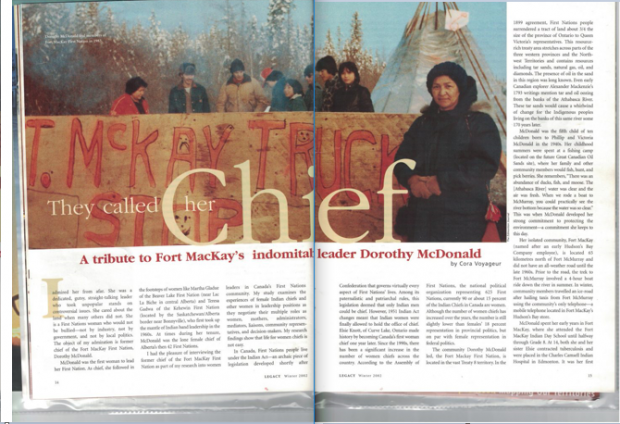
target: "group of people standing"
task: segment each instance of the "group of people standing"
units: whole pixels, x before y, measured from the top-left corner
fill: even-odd
[[[314,110],[324,112],[374,112],[369,90],[360,84],[360,76],[357,66],[352,62],[343,62],[338,66],[333,56],[325,56],[318,61],[314,69],[312,65],[308,65],[303,72],[307,85],[305,92],[301,83],[295,79],[287,79],[281,71],[265,68],[260,75],[263,84],[245,73],[245,68],[242,60],[234,59],[230,66],[231,76],[220,89],[216,104],[216,112],[310,111]],[[197,67],[191,63],[183,63],[179,69],[180,82],[170,90],[168,108],[168,113],[208,113],[212,112],[205,87],[194,81]],[[146,81],[137,75],[126,82],[125,93],[113,102],[110,115],[149,114],[149,108],[145,95],[148,85]],[[324,89],[314,82],[315,69],[324,84]],[[269,100],[264,89],[265,85],[271,86],[271,100]]]
[[[338,67],[335,60],[332,56],[326,56],[317,61],[315,69],[320,78],[324,81],[324,86],[320,103],[317,96],[317,104],[316,111],[329,112],[374,112],[374,108],[371,100],[370,91],[365,87],[360,84],[361,78],[356,64],[350,61],[341,63]]]
[[[245,68],[242,60],[234,59],[230,66],[230,77],[221,88],[216,103],[216,112],[309,111],[313,110],[313,93],[321,88],[314,85],[314,73],[312,65],[308,65],[303,73],[308,86],[305,94],[301,83],[295,79],[287,79],[281,71],[265,68],[261,73],[262,84],[245,73]],[[170,90],[168,106],[168,113],[208,113],[212,112],[205,87],[194,81],[196,73],[196,66],[191,63],[183,63],[179,69],[180,82]],[[114,101],[111,108],[110,115],[149,114],[149,106],[145,94],[148,85],[146,81],[137,75],[127,81],[125,87],[125,93]],[[271,100],[269,100],[264,89],[265,85],[271,86]]]
[[[394,174],[402,186],[407,187],[410,194],[407,205],[400,209],[396,218],[395,230],[409,241],[426,242],[448,242],[499,241],[496,223],[499,219],[496,208],[490,201],[490,183],[499,168],[502,146],[497,126],[489,115],[477,110],[477,83],[460,65],[453,62],[444,62],[433,67],[427,76],[426,87],[432,98],[430,106],[423,108],[407,132],[395,155],[395,161],[410,159],[416,162],[413,168],[401,163],[395,167]],[[345,62],[337,66],[333,57],[327,56],[318,60],[314,70],[310,64],[304,73],[308,86],[305,96],[300,82],[293,79],[286,79],[280,71],[265,69],[261,74],[263,85],[245,73],[243,63],[236,58],[230,66],[231,76],[221,89],[217,101],[217,112],[305,111],[312,110],[327,112],[374,112],[369,90],[361,85],[359,72],[354,62]],[[169,113],[209,113],[210,107],[205,88],[194,81],[195,65],[185,62],[180,69],[181,82],[170,90]],[[112,115],[149,113],[149,106],[144,96],[147,83],[138,76],[126,82],[126,93],[115,101],[111,111]],[[269,104],[263,90],[265,84],[272,86],[272,98]],[[324,88],[314,84],[314,71],[323,79]]]

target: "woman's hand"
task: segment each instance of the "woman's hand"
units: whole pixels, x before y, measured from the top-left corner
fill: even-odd
[[[441,192],[438,181],[436,176],[429,176],[431,177],[427,177],[426,184],[427,187],[431,194],[438,196],[440,196]]]
[[[438,196],[442,194],[436,176],[421,176],[415,175],[410,177],[408,181],[411,192],[414,197],[419,198],[427,199],[434,195]]]
[[[408,181],[411,192],[414,197],[428,199],[432,195],[426,184],[427,177],[422,177],[417,175],[413,175],[415,176],[410,177]]]

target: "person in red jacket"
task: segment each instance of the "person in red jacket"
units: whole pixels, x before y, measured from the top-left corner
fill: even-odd
[[[111,116],[126,115],[149,114],[149,108],[147,100],[144,98],[144,94],[148,85],[142,78],[136,76],[130,79],[126,82],[125,93],[114,101],[110,113]]]

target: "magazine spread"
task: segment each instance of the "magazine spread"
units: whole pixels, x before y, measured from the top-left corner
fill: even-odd
[[[14,345],[21,350],[24,396],[31,400],[229,393],[316,392],[396,392],[501,397],[534,393],[541,399],[591,400],[616,389],[617,333],[616,230],[616,28],[614,4],[538,4],[535,12],[523,3],[315,2],[308,0],[167,0],[30,4],[16,7],[19,77],[19,182],[22,199],[24,271],[14,300]]]

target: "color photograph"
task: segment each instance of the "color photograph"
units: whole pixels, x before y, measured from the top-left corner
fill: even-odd
[[[290,106],[300,110],[299,103],[308,88],[304,72],[313,59],[312,42],[313,12],[312,1],[306,0],[222,0],[207,2],[186,0],[182,1],[101,2],[36,4],[24,6],[22,14],[25,114],[41,116],[74,115],[240,112],[287,111]],[[284,87],[290,81],[296,91],[286,97]],[[185,89],[189,89],[189,102],[185,101]],[[293,96],[300,99],[290,105]]]
[[[506,181],[506,5],[501,3],[408,3],[365,2],[361,3],[317,3],[317,29],[316,74],[322,85],[321,113],[317,117],[317,205],[335,190],[349,189],[331,199],[341,205],[358,205],[361,192],[368,200],[367,212],[355,214],[355,219],[342,213],[333,213],[333,226],[344,235],[368,231],[365,237],[354,241],[397,240],[419,242],[457,242],[506,241]],[[400,187],[393,203],[380,191],[394,176]],[[320,241],[335,241],[330,232],[317,235]],[[385,220],[393,220],[393,234],[387,234]]]

